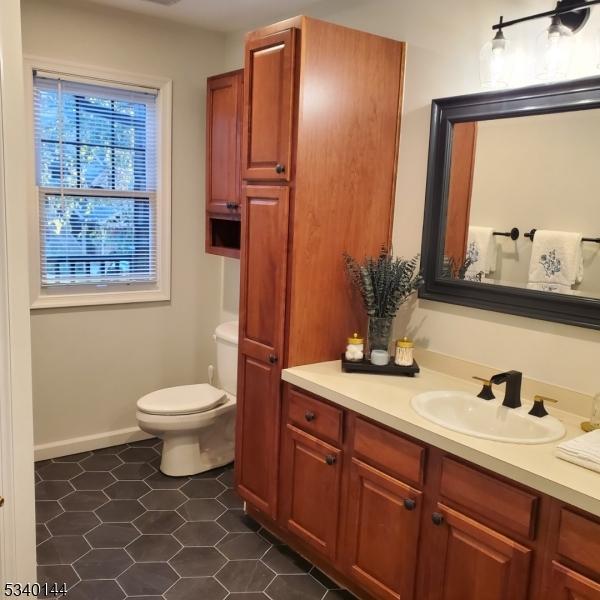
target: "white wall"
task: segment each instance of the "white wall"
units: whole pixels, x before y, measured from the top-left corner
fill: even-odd
[[[470,217],[470,225],[490,226],[499,231],[508,231],[515,226],[521,229],[521,236],[516,242],[504,237],[495,237],[499,249],[496,270],[488,278],[524,287],[527,283],[532,244],[523,234],[533,228],[580,232],[589,237],[600,237],[600,172],[598,168],[600,131],[600,109],[478,122]],[[575,287],[579,294],[600,298],[600,244],[583,243],[584,273],[583,281]]]
[[[71,438],[94,435],[135,426],[135,402],[143,394],[165,386],[206,381],[208,364],[213,361],[212,333],[220,317],[221,259],[204,253],[204,134],[206,77],[223,71],[224,37],[220,34],[73,0],[22,0],[24,54],[173,79],[172,266],[172,298],[170,302],[32,311],[33,372],[35,439],[37,445],[60,443]]]
[[[451,96],[479,91],[479,53],[481,45],[491,37],[491,26],[502,14],[507,19],[549,9],[547,0],[469,0],[417,2],[400,2],[396,0],[325,0],[305,12],[310,15],[408,42],[405,93],[398,174],[394,235],[394,248],[397,253],[408,255],[420,250],[428,150],[430,106],[432,98]],[[416,338],[417,343],[432,350],[501,369],[508,368],[521,369],[530,377],[590,394],[600,390],[597,368],[600,357],[600,332],[445,304],[421,301],[409,315],[403,313],[398,326],[409,318],[408,333]],[[242,64],[242,37],[241,33],[229,35],[228,43],[228,69]],[[544,26],[544,21],[513,27],[509,35],[532,40]],[[600,12],[597,8],[587,27],[586,36],[597,30]]]

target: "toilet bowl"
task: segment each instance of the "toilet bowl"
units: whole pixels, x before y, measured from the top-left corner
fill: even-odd
[[[237,371],[237,350],[238,322],[226,322],[216,328],[214,338],[217,343],[217,372],[222,389],[206,383],[193,385],[185,385],[157,390],[140,398],[137,403],[136,416],[140,429],[163,440],[163,445],[160,469],[165,475],[180,476],[197,474],[229,463],[234,459],[234,441]]]

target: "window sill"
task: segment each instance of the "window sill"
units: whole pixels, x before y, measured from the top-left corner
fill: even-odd
[[[170,300],[170,291],[155,290],[147,290],[87,292],[81,293],[59,294],[41,294],[32,301],[30,308],[33,310],[55,308],[59,308],[124,304],[151,302],[162,302]]]

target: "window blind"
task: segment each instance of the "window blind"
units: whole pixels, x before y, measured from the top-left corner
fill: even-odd
[[[70,80],[36,74],[34,81],[35,144],[37,180],[39,195],[41,286],[47,288],[60,286],[147,283],[157,282],[157,168],[157,90],[139,90]]]

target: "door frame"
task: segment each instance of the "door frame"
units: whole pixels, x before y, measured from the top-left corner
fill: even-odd
[[[36,582],[35,524],[35,508],[32,391],[27,232],[27,181],[26,140],[22,132],[26,130],[23,69],[20,0],[2,0],[0,6],[0,355],[0,493],[6,500],[0,511],[0,582]]]

